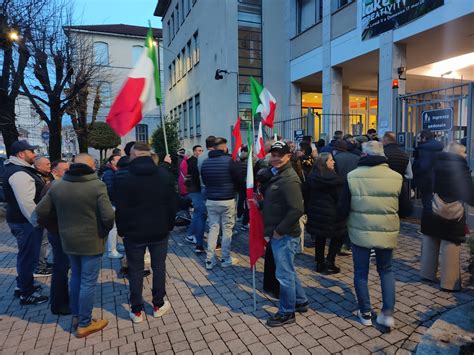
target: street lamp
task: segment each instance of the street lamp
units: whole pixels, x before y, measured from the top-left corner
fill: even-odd
[[[237,87],[237,114],[239,114],[239,73],[234,71],[230,71],[222,69],[216,69],[214,80],[221,80],[224,78],[223,74],[229,75],[230,74],[234,74],[236,75]]]
[[[13,30],[12,30],[7,34],[9,35],[7,35],[10,41],[14,42],[18,41],[20,37],[17,31]]]

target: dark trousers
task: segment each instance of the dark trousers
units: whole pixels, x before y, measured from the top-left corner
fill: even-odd
[[[243,190],[240,190],[238,195],[237,212],[237,216],[238,218],[242,217],[242,225],[247,225],[249,222],[249,211],[246,200],[246,190],[242,189]]]
[[[58,313],[69,310],[69,301],[68,278],[69,265],[70,265],[68,256],[64,253],[59,235],[54,233],[48,232],[48,240],[52,247],[53,259],[53,266],[51,283],[50,294],[51,311],[54,313]]]
[[[27,297],[33,293],[34,287],[33,283],[34,281],[33,273],[34,269],[38,263],[42,238],[43,229],[38,228],[34,228],[32,224],[28,223],[8,223],[12,234],[14,235],[17,241],[18,250],[16,267],[18,276],[17,281],[17,286],[19,287],[21,296]]]
[[[328,254],[325,259],[325,254],[326,238],[315,235],[315,259],[318,264],[324,263],[326,261],[332,265],[335,261],[336,254],[340,251],[342,244],[344,240],[343,238],[337,237],[330,238]]]
[[[148,248],[151,258],[151,265],[153,273],[152,299],[153,305],[159,307],[163,306],[166,293],[165,285],[166,279],[166,262],[168,243],[168,237],[159,242],[150,244],[138,244],[131,242],[125,235],[124,242],[128,265],[128,273],[130,288],[130,302],[133,313],[143,310],[144,301],[142,296],[144,271],[144,257],[145,249]]]
[[[418,187],[420,195],[423,208],[423,215],[430,215],[432,212],[433,189],[431,184],[425,183]]]
[[[263,286],[264,291],[272,293],[275,297],[279,298],[280,288],[280,284],[276,277],[276,269],[275,265],[274,256],[272,250],[271,244],[269,243],[266,248],[265,257],[264,267]]]

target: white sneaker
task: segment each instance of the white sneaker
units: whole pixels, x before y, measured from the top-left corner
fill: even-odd
[[[166,301],[165,300],[163,306],[160,307],[154,306],[153,311],[153,315],[155,318],[163,316],[166,313],[171,309],[171,305],[170,302]]]
[[[206,264],[205,262],[206,268],[208,270],[212,270],[213,268],[216,264],[216,263],[213,259],[212,261],[210,260],[206,260]]]
[[[123,258],[123,254],[120,253],[116,250],[112,251],[108,253],[108,258],[114,259],[118,259]]]
[[[357,316],[362,324],[366,326],[370,326],[372,325],[371,312],[366,313],[362,314],[359,309],[357,312]]]
[[[227,267],[237,265],[239,263],[238,259],[231,257],[230,256],[227,260],[223,261],[221,261],[221,267]]]
[[[130,317],[134,324],[135,323],[140,323],[144,321],[145,313],[143,310],[141,311],[136,313],[132,312],[129,313]]]
[[[381,312],[381,313],[378,314],[376,321],[379,324],[384,326],[388,328],[393,328],[395,324],[395,322],[393,316],[386,315]]]
[[[187,236],[184,238],[186,242],[194,244],[196,244],[196,240],[195,236],[191,235],[189,236]]]

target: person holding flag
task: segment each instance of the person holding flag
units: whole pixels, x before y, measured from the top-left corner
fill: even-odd
[[[270,237],[270,246],[273,252],[276,269],[276,277],[280,284],[280,299],[278,312],[267,320],[267,325],[271,327],[282,326],[286,324],[295,323],[295,312],[306,312],[308,308],[308,301],[295,270],[294,259],[300,243],[300,227],[299,220],[304,212],[303,200],[300,179],[292,167],[290,160],[291,154],[289,146],[284,141],[277,141],[272,144],[270,151],[271,155],[270,161],[272,176],[268,184],[263,202],[264,234],[266,238]]]

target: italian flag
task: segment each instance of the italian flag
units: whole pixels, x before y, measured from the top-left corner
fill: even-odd
[[[148,31],[143,52],[136,65],[130,72],[123,86],[114,101],[105,122],[120,136],[124,136],[140,122],[145,114],[155,109],[161,102],[161,95],[160,76],[157,47],[154,41],[152,28],[150,27]]]
[[[262,159],[266,156],[264,148],[263,131],[262,122],[260,122],[259,125],[257,139],[255,143],[256,154],[259,159]]]
[[[262,122],[265,125],[273,129],[274,123],[274,119],[276,107],[276,101],[270,92],[257,81],[252,77],[250,81],[251,87],[252,115],[253,118],[257,113],[260,113]]]
[[[266,242],[264,238],[264,228],[263,217],[261,212],[252,200],[255,199],[254,188],[254,178],[252,153],[251,134],[249,128],[248,136],[249,158],[248,156],[247,168],[246,187],[247,203],[249,210],[249,246],[250,266],[254,267],[258,259],[265,254],[265,248]]]

